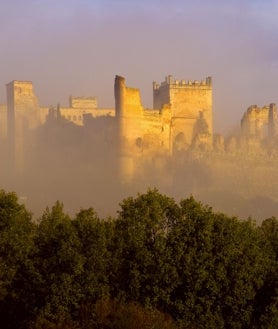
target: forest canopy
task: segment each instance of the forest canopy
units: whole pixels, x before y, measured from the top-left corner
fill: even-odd
[[[278,220],[274,217],[264,219],[259,226],[250,218],[244,220],[216,212],[212,208],[197,201],[192,197],[182,199],[179,203],[155,189],[149,189],[146,193],[124,199],[116,216],[101,219],[93,208],[82,209],[72,218],[64,211],[63,204],[58,201],[51,207],[46,209],[40,218],[35,218],[19,201],[15,193],[0,191],[0,328],[15,329],[66,328],[70,329],[145,328],[253,328],[278,329]]]

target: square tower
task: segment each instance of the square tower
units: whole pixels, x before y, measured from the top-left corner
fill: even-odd
[[[38,100],[33,91],[33,84],[29,81],[20,81],[14,80],[6,85],[7,91],[7,109],[8,131],[9,146],[11,151],[11,161],[17,171],[20,172],[23,168],[25,151],[28,144],[30,132],[39,125],[39,107]]]
[[[172,146],[176,143],[181,142],[189,146],[193,143],[196,138],[201,135],[208,137],[207,142],[212,144],[212,135],[213,131],[212,122],[213,118],[212,111],[212,81],[211,77],[208,77],[204,80],[200,81],[194,80],[196,81],[175,80],[172,76],[167,76],[161,84],[154,82],[153,85],[153,105],[154,109],[162,109],[163,105],[168,104],[170,105],[171,113],[171,130]]]

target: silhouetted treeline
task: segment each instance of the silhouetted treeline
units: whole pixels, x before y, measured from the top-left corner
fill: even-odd
[[[37,221],[19,202],[15,193],[0,192],[0,327],[8,329],[58,329],[159,328],[209,328],[266,328],[278,328],[278,220],[273,217],[264,220],[260,226],[250,219],[244,220],[218,213],[198,202],[192,197],[177,202],[173,199],[154,190],[149,190],[145,193],[123,200],[118,215],[114,218],[100,219],[93,208],[83,209],[72,218],[65,213],[60,202],[47,209]]]

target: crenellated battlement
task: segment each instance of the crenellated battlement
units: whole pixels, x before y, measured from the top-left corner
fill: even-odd
[[[76,96],[75,96],[70,96],[69,101],[69,106],[72,108],[76,108],[93,109],[97,109],[98,105],[97,98],[95,97]]]
[[[257,106],[259,105],[254,104],[254,105],[249,106],[247,110],[247,114],[249,115],[262,113],[260,112],[264,111],[268,111],[269,109],[269,105],[266,105],[262,107]]]
[[[211,77],[207,77],[203,80],[183,80],[185,79],[180,80],[174,79],[172,75],[168,75],[162,83],[157,83],[155,80],[153,83],[153,90],[159,90],[160,88],[167,87],[179,87],[186,88],[207,87],[211,88],[212,86],[212,79]]]
[[[14,80],[12,81],[8,84],[18,85],[27,87],[29,86],[33,86],[33,85],[32,81],[26,80],[21,81],[23,80]]]
[[[14,94],[14,96],[21,96],[19,97],[25,96],[29,96],[34,97],[33,84],[31,81],[22,81],[14,80],[12,81],[6,85],[7,87],[7,89],[12,89]]]

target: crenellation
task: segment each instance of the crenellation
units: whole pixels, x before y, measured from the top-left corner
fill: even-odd
[[[206,81],[206,85],[208,86],[212,86],[212,77],[208,76],[210,77],[207,77],[205,81]]]
[[[191,81],[193,80],[187,80],[187,81],[183,79],[181,80],[175,79],[171,76],[167,76],[163,82],[161,83],[160,84],[155,81],[153,83],[153,90],[158,90],[162,88],[171,86],[172,87],[201,87],[209,87],[209,89],[212,85],[212,78],[210,77],[208,77],[202,80],[197,80]]]

